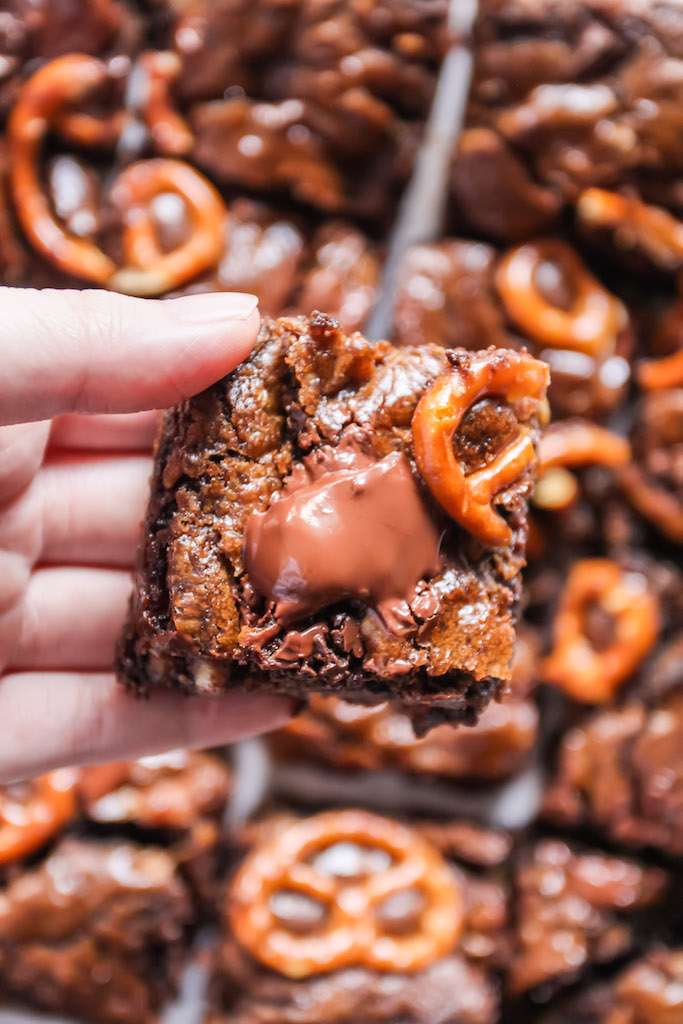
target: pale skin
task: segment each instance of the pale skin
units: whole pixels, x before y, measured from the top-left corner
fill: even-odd
[[[219,698],[190,698],[162,689],[145,702],[134,699],[117,684],[112,670],[113,648],[124,618],[147,491],[158,411],[201,390],[234,368],[248,354],[256,339],[259,317],[254,296],[239,294],[201,295],[163,301],[134,299],[98,291],[42,291],[0,288],[0,782],[22,779],[59,766],[122,760],[181,746],[201,747],[229,742],[276,727],[287,719],[291,706],[286,700],[237,693]]]

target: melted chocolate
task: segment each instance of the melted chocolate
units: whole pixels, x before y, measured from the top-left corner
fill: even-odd
[[[281,624],[293,623],[343,599],[358,599],[374,607],[388,628],[395,632],[416,627],[409,605],[415,600],[417,584],[438,572],[441,532],[428,506],[405,454],[395,452],[381,459],[362,450],[356,437],[346,437],[336,449],[320,450],[305,458],[264,512],[252,513],[245,532],[245,562],[251,583],[275,605],[275,616]]]

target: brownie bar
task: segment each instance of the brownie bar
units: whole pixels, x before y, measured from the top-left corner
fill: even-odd
[[[311,318],[264,320],[257,345],[245,363],[224,380],[169,412],[160,440],[130,616],[117,655],[121,680],[144,695],[153,685],[171,685],[190,693],[217,693],[236,687],[302,696],[323,691],[367,704],[390,699],[408,711],[430,713],[430,726],[446,718],[471,722],[509,678],[526,533],[526,505],[532,482],[531,442],[537,437],[539,406],[547,380],[544,365],[512,352],[448,353],[436,347],[398,349],[342,333],[335,321],[319,313]],[[477,504],[497,538],[465,518],[459,505],[447,515],[430,491],[470,470],[485,478],[519,444],[527,445],[523,467],[511,469],[493,500],[500,514]],[[416,414],[416,405],[437,380],[439,388],[470,387],[460,429],[454,433],[455,458],[435,474],[427,470],[424,455],[442,435],[430,413]],[[520,357],[535,376],[534,397],[521,380],[511,405],[494,383],[492,395],[477,385],[478,375],[516,375]],[[414,436],[418,420],[422,432],[424,477],[417,471]]]
[[[214,819],[222,813],[231,790],[231,776],[227,766],[220,758],[204,752],[173,750],[161,755],[150,756],[136,761],[115,763],[81,769],[77,785],[84,815],[90,821],[99,825],[118,826],[131,824],[141,829],[164,830],[175,833],[191,831],[200,821]]]
[[[392,209],[408,176],[434,91],[438,69],[447,45],[447,0],[430,0],[426,3],[350,3],[340,0],[290,2],[193,0],[175,17],[165,45],[181,57],[180,100],[188,104],[188,117],[196,139],[192,158],[218,181],[277,194],[285,193],[325,211],[345,211],[381,221]]]
[[[421,1024],[494,1024],[499,1019],[498,990],[494,967],[505,954],[506,896],[489,862],[478,868],[458,856],[459,834],[445,825],[421,831],[363,811],[345,810],[302,819],[269,819],[250,829],[253,844],[225,892],[223,924],[213,985],[216,1020],[263,1022],[277,1020],[279,1024],[351,1024],[356,1021]],[[466,853],[492,854],[497,864],[510,850],[505,837],[480,829]],[[342,906],[348,905],[348,927],[344,927]],[[305,870],[307,882],[295,881]],[[376,897],[370,895],[375,884],[380,885]]]
[[[550,237],[500,251],[483,242],[450,237],[431,244],[415,245],[405,255],[398,287],[392,340],[399,346],[426,343],[477,350],[492,344],[504,348],[525,346],[550,365],[552,379],[548,395],[554,419],[575,416],[603,420],[626,399],[635,334],[629,314],[617,296],[596,279],[573,245],[561,238]],[[582,313],[586,299],[593,306],[601,305],[604,311],[592,320],[588,333]],[[549,335],[546,329],[547,321],[562,321],[562,329]]]
[[[362,327],[375,301],[379,285],[381,266],[381,248],[354,226],[342,220],[331,220],[316,228],[304,219],[265,203],[240,198],[228,204],[224,227],[223,251],[217,268],[178,290],[175,294],[211,291],[246,291],[257,295],[262,314],[277,316],[295,311],[307,315],[322,308],[339,320],[342,330],[349,333]],[[165,248],[172,249],[187,237],[189,227],[187,213],[176,204],[158,204],[152,211],[154,223]]]
[[[683,949],[657,945],[642,958],[633,961],[609,981],[590,986],[540,1017],[540,1024],[677,1024],[683,1017]]]
[[[41,865],[14,878],[0,894],[0,992],[5,1000],[20,1000],[40,1008],[106,1024],[154,1024],[161,1004],[175,993],[182,960],[185,930],[193,917],[188,893],[177,874],[175,860],[162,849],[112,841],[101,843],[65,838]]]
[[[559,223],[564,206],[575,207],[582,227],[593,235],[607,233],[613,257],[637,251],[649,264],[670,271],[680,267],[680,250],[656,228],[656,221],[642,204],[653,204],[679,214],[678,178],[683,157],[680,138],[682,27],[680,4],[674,0],[646,3],[636,0],[539,0],[483,0],[475,30],[475,69],[466,122],[454,159],[452,186],[456,224],[502,241],[530,239]]]
[[[549,820],[566,825],[588,827],[606,836],[613,842],[652,847],[676,856],[683,855],[683,632],[658,661],[654,675],[657,683],[664,683],[667,672],[678,675],[678,685],[654,701],[627,700],[622,706],[599,711],[566,733],[561,742],[554,779],[546,793],[544,811]]]
[[[513,952],[507,968],[506,987],[512,997],[536,990],[546,996],[576,981],[592,966],[614,962],[632,950],[640,948],[659,930],[662,919],[667,917],[669,899],[675,906],[677,898],[671,875],[628,858],[609,856],[601,851],[568,844],[556,839],[545,839],[522,848],[518,855],[513,876]]]
[[[29,0],[10,0],[2,9],[3,20],[0,30],[0,63],[3,69],[0,84],[0,115],[5,115],[14,102],[27,65],[79,51],[108,58],[129,54],[138,46],[142,31],[142,22],[129,3],[113,0],[97,3],[83,2],[42,4],[38,7]]]
[[[529,631],[524,636],[518,633],[512,667],[511,691],[501,703],[493,702],[485,709],[476,725],[464,730],[447,723],[437,727],[421,738],[416,737],[408,717],[397,712],[388,704],[370,708],[352,704],[334,697],[312,696],[307,710],[268,737],[269,748],[277,760],[299,763],[311,761],[358,774],[389,768],[412,774],[466,780],[484,784],[497,782],[510,777],[529,764],[538,736],[539,715],[530,691],[535,680],[535,645]]]
[[[232,786],[231,772],[222,759],[209,753],[181,750],[174,750],[163,754],[129,762],[90,767],[80,771],[77,785],[85,827],[102,835],[124,835],[164,846],[175,858],[198,906],[209,915],[213,914],[218,874],[223,851],[222,820]]]

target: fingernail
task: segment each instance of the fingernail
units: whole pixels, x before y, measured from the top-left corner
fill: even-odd
[[[169,300],[173,305],[172,313],[182,322],[192,325],[202,325],[217,324],[225,320],[247,320],[258,306],[258,298],[250,293],[227,292],[225,293],[210,293],[185,296]]]

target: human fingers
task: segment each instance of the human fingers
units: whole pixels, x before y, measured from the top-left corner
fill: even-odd
[[[222,697],[188,697],[173,691],[158,691],[148,700],[137,700],[123,689],[110,673],[52,673],[28,672],[9,674],[3,678],[0,687],[0,783],[26,778],[57,767],[129,759],[178,747],[201,748],[228,743],[276,728],[285,723],[292,713],[292,703],[287,699],[236,692]]]
[[[154,410],[136,413],[107,415],[107,414],[86,416],[79,414],[68,414],[58,417],[52,423],[49,442],[50,449],[90,450],[127,452],[151,450],[159,424],[160,413]]]
[[[13,652],[8,655],[7,667],[15,669],[109,669],[112,665],[115,642],[120,633],[131,588],[130,573],[111,569],[67,568],[39,568],[30,577],[23,600],[19,633]]]
[[[248,353],[255,342],[259,323],[256,297],[242,293],[218,293],[186,296],[164,300],[140,299],[103,291],[4,289],[0,289],[3,331],[0,343],[3,371],[0,377],[0,422],[8,424],[49,418],[69,412],[94,413],[122,413],[165,407],[198,392],[234,368]]]
[[[41,562],[64,565],[133,566],[139,540],[140,528],[148,496],[152,461],[150,455],[101,456],[67,453],[49,459],[37,476],[26,501],[34,503],[35,513],[30,517],[41,522],[42,543],[39,558]]]

